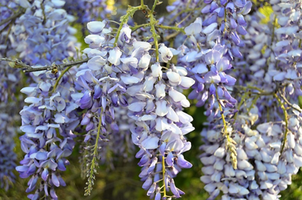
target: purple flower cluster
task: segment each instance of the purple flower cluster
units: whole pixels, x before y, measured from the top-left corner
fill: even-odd
[[[70,14],[77,17],[77,22],[84,24],[85,23],[95,20],[99,19],[101,16],[101,19],[105,19],[107,15],[111,13],[111,12],[107,7],[106,0],[81,0],[77,1],[67,0],[64,6],[64,9]]]
[[[128,108],[126,112],[130,118],[126,121],[132,120],[133,124],[129,126],[132,134],[132,141],[142,149],[135,155],[142,160],[138,163],[143,168],[140,176],[144,182],[143,188],[148,190],[148,196],[159,198],[161,190],[170,191],[171,190],[175,197],[179,197],[183,192],[175,187],[173,179],[182,168],[188,168],[192,165],[183,158],[182,153],[190,149],[190,143],[185,140],[184,135],[194,130],[191,124],[192,118],[182,111],[182,107],[187,107],[190,105],[187,99],[179,90],[188,88],[194,84],[194,80],[190,78],[186,77],[187,72],[186,68],[173,66],[164,72],[159,62],[152,63],[150,52],[151,46],[148,42],[140,41],[131,38],[131,30],[127,25],[123,26],[115,46],[112,42],[110,34],[111,30],[103,27],[106,26],[105,22],[90,22],[87,24],[89,31],[93,34],[86,36],[85,41],[91,47],[84,50],[90,59],[87,63],[82,65],[77,75],[77,83],[82,90],[83,96],[80,101],[80,107],[88,110],[80,124],[86,125],[86,138],[97,134],[96,128],[98,120],[93,120],[100,117],[101,141],[111,137],[106,135],[113,129],[113,132],[122,128],[120,121],[115,116],[116,108],[123,106]],[[159,50],[159,60],[166,63],[171,60],[173,55],[170,49],[161,43]],[[166,184],[165,188],[161,189],[160,182]],[[123,131],[117,134],[123,134]]]
[[[128,104],[127,96],[125,96],[126,88],[121,82],[122,76],[124,75],[121,56],[128,53],[129,46],[125,46],[123,50],[118,47],[114,47],[113,41],[114,39],[111,35],[111,28],[105,28],[109,25],[104,21],[92,21],[87,24],[88,29],[91,34],[86,37],[85,42],[90,46],[83,51],[88,56],[89,61],[80,66],[76,75],[76,79],[75,88],[80,92],[81,96],[79,103],[85,113],[80,124],[85,126],[86,131],[83,148],[92,150],[85,157],[89,157],[87,167],[84,167],[88,178],[88,185],[85,192],[89,195],[92,185],[93,174],[98,163],[105,163],[110,164],[112,158],[107,158],[108,151],[113,151],[115,155],[122,154],[127,157],[127,151],[123,151],[128,149],[130,153],[133,152],[133,145],[131,142],[128,122],[131,122],[127,116],[127,110],[124,110]],[[128,31],[130,27],[124,27],[118,42],[123,42],[131,37]],[[126,116],[120,116],[122,112]]]
[[[0,61],[0,188],[5,188],[7,191],[9,187],[14,182],[15,178],[13,171],[16,165],[16,155],[13,150],[15,146],[14,140],[13,139],[16,134],[17,129],[14,125],[14,122],[19,119],[16,118],[18,111],[19,106],[22,106],[22,104],[16,96],[16,91],[19,85],[20,74],[20,70],[16,69],[13,69],[5,62]],[[9,36],[9,22],[0,25],[0,39],[1,43],[0,48],[0,58],[15,56],[16,53],[11,44],[11,40]],[[21,11],[21,8],[19,8],[15,1],[0,0],[0,4],[5,6],[0,7],[0,22],[7,20],[12,17],[15,13],[12,11],[16,10]]]
[[[12,45],[15,50],[20,53],[19,57],[25,62],[31,65],[49,66],[54,63],[59,64],[65,59],[69,57],[75,57],[76,48],[80,45],[76,42],[76,38],[72,35],[77,31],[68,24],[74,21],[74,17],[68,14],[62,7],[65,3],[65,1],[48,1],[44,3],[40,0],[36,0],[31,3],[27,1],[21,1],[25,4],[23,6],[26,10],[26,12],[18,18],[11,34],[15,39]]]
[[[23,160],[19,163],[22,165],[15,168],[20,174],[21,178],[31,177],[28,183],[27,193],[36,190],[36,192],[27,196],[31,199],[37,199],[42,195],[50,196],[53,199],[58,199],[54,189],[57,187],[66,185],[60,175],[60,171],[65,171],[66,167],[69,163],[66,158],[71,154],[75,144],[74,139],[75,136],[72,131],[79,125],[79,119],[76,110],[79,106],[79,98],[77,94],[70,84],[71,76],[64,76],[61,81],[55,92],[51,91],[54,84],[53,75],[49,72],[42,72],[49,78],[48,81],[36,83],[22,89],[21,92],[28,96],[24,101],[30,105],[24,107],[20,113],[22,120],[22,124],[21,129],[25,134],[20,137],[21,145],[22,150],[26,153]],[[64,89],[69,87],[69,90]]]
[[[178,49],[181,55],[179,61],[186,66],[190,66],[188,69],[191,73],[192,78],[196,81],[189,98],[195,99],[199,100],[197,105],[203,105],[209,98],[209,102],[207,106],[207,116],[212,114],[214,102],[218,99],[224,99],[220,104],[227,107],[234,107],[237,101],[231,95],[228,89],[235,85],[236,79],[226,73],[231,69],[234,56],[241,58],[242,56],[238,48],[242,42],[238,34],[245,35],[246,33],[245,27],[246,23],[243,15],[246,15],[250,10],[252,5],[250,1],[221,1],[218,3],[215,1],[205,1],[206,5],[202,10],[202,13],[206,15],[205,20],[198,18],[191,24],[185,28],[185,32],[190,42],[187,46],[181,45]],[[203,50],[202,46],[209,47],[204,49]],[[223,20],[218,20],[218,18],[223,18]]]
[[[140,149],[134,156],[140,160],[142,188],[147,190],[147,196],[155,200],[179,198],[185,193],[175,185],[174,179],[183,168],[191,168],[192,164],[184,158],[183,153],[191,149],[191,144],[185,136],[195,129],[191,123],[193,118],[182,110],[191,106],[182,90],[191,89],[188,98],[194,100],[197,106],[204,106],[208,125],[201,133],[203,144],[200,148],[203,153],[200,157],[203,164],[201,181],[205,183],[205,190],[210,194],[209,199],[214,199],[220,195],[222,200],[241,199],[262,199],[273,200],[281,198],[279,193],[291,183],[291,176],[297,173],[302,164],[302,111],[298,105],[298,97],[302,95],[301,85],[302,37],[301,13],[302,1],[282,0],[272,0],[263,7],[273,13],[269,16],[264,16],[261,9],[253,8],[250,0],[177,0],[166,8],[170,14],[170,20],[163,18],[156,22],[153,10],[142,4],[128,9],[117,28],[108,21],[92,21],[100,18],[107,18],[108,13],[106,1],[34,0],[7,1],[0,0],[0,23],[4,21],[0,27],[0,58],[17,56],[26,64],[32,65],[32,69],[43,66],[53,69],[30,73],[32,83],[20,91],[26,95],[25,105],[20,113],[22,121],[21,130],[25,133],[20,137],[21,147],[25,154],[20,166],[15,167],[13,148],[14,129],[11,122],[15,119],[14,113],[5,107],[5,103],[19,99],[9,94],[15,91],[20,77],[19,70],[14,70],[0,60],[0,129],[0,186],[6,189],[14,179],[11,169],[16,168],[22,178],[29,178],[27,192],[34,192],[27,196],[35,200],[43,197],[58,199],[55,188],[66,185],[60,174],[69,163],[68,159],[75,145],[75,130],[83,138],[81,148],[83,155],[81,159],[83,172],[88,179],[84,195],[90,195],[98,165],[106,163],[112,166],[114,159],[121,157],[128,161],[136,146]],[[65,58],[77,56],[75,49],[79,46],[74,36],[76,30],[69,25],[75,21],[86,24],[90,34],[83,40],[90,46],[84,50],[80,66],[61,69],[60,64],[69,62]],[[140,10],[146,14],[147,24],[130,27],[131,15]],[[19,12],[19,16],[5,21]],[[9,62],[16,67],[18,63]]]
[[[283,146],[284,139],[283,138],[286,131],[285,123],[281,121],[277,122],[258,123],[256,130],[251,128],[259,118],[258,113],[259,111],[257,107],[250,109],[253,100],[249,100],[238,117],[234,125],[235,130],[229,129],[233,134],[235,142],[236,140],[237,170],[232,167],[229,154],[224,147],[224,139],[221,138],[218,130],[204,130],[202,134],[205,144],[201,147],[204,152],[200,158],[204,166],[202,170],[204,174],[200,179],[206,184],[205,190],[210,193],[210,199],[214,199],[221,191],[224,194],[222,199],[238,198],[253,199],[260,199],[261,196],[266,199],[279,199],[279,192],[287,188],[287,185],[291,184],[291,175],[296,174],[302,165],[301,148],[300,139],[301,141],[301,131],[299,126],[301,117],[298,112],[293,112],[293,116],[289,120],[287,138]]]
[[[16,165],[16,159],[17,161],[16,155],[13,150],[15,146],[13,139],[16,134],[16,127],[14,127],[11,123],[17,120],[13,118],[17,115],[11,115],[12,117],[9,116],[9,115],[1,111],[7,111],[3,108],[4,104],[0,103],[0,111],[1,109],[0,118],[0,188],[5,188],[3,189],[8,190],[9,186],[13,183],[15,179],[15,174],[14,176],[13,171]],[[9,105],[7,103],[6,107]]]
[[[169,13],[169,20],[168,18],[162,23],[168,24],[168,25],[176,23],[179,24],[180,27],[186,27],[190,21],[194,19],[194,17],[192,17],[192,14],[195,14],[197,16],[201,15],[199,14],[201,13],[199,8],[201,7],[203,2],[200,0],[194,0],[190,1],[186,0],[177,0],[172,3],[172,4],[167,6],[166,8]],[[165,21],[167,20],[168,22]]]
[[[184,193],[175,186],[173,178],[180,172],[182,168],[190,168],[192,165],[184,159],[182,153],[191,149],[191,143],[185,140],[184,135],[194,130],[194,128],[191,123],[192,117],[182,111],[182,107],[188,107],[190,104],[186,98],[179,90],[188,88],[194,84],[194,80],[186,76],[188,71],[182,67],[176,67],[172,65],[171,68],[163,72],[160,63],[154,63],[151,67],[151,71],[146,71],[145,76],[142,80],[136,79],[135,84],[128,82],[128,88],[127,92],[131,97],[128,108],[130,111],[129,116],[135,120],[135,126],[131,128],[133,142],[140,147],[140,151],[135,156],[140,159],[139,166],[143,167],[140,176],[142,181],[144,181],[143,188],[149,191],[147,195],[156,199],[160,199],[161,194],[161,190],[173,192],[173,197],[178,198]],[[163,50],[160,50],[164,58],[170,53],[168,47],[162,46]],[[160,182],[163,182],[164,188],[161,188]]]
[[[242,60],[233,64],[238,70],[231,75],[238,80],[232,91],[242,90],[242,94],[233,92],[235,98],[239,99],[240,103],[235,105],[238,112],[233,114],[226,118],[229,135],[235,141],[234,146],[237,163],[234,169],[230,164],[232,159],[230,153],[225,150],[226,139],[221,138],[219,133],[218,124],[222,124],[224,120],[218,120],[216,127],[210,124],[209,129],[202,132],[205,144],[201,147],[204,152],[200,158],[204,166],[202,170],[204,175],[201,179],[206,185],[205,189],[210,193],[210,199],[214,199],[219,193],[223,193],[222,199],[269,199],[274,200],[280,198],[280,191],[285,190],[291,183],[291,176],[297,173],[301,165],[301,129],[300,131],[301,110],[297,103],[297,97],[301,95],[300,82],[300,70],[299,66],[301,50],[299,45],[300,37],[298,21],[300,17],[300,12],[301,2],[279,1],[272,1],[272,12],[269,23],[264,23],[262,19],[266,17],[259,11],[245,18],[247,26],[245,35],[244,46],[240,50]],[[226,109],[223,113],[230,113]]]
[[[94,125],[93,118],[101,118],[102,126],[102,132],[107,134],[107,125],[111,125],[111,129],[115,129],[116,124],[111,124],[114,120],[115,116],[114,117],[115,108],[122,104],[123,105],[128,105],[123,94],[125,90],[119,83],[119,79],[118,75],[120,72],[118,68],[116,70],[113,64],[117,62],[116,57],[121,55],[121,53],[117,48],[110,50],[107,49],[112,45],[110,33],[111,33],[111,29],[104,28],[107,22],[102,22],[92,21],[87,24],[88,30],[92,33],[85,38],[85,42],[89,44],[89,48],[85,48],[84,53],[88,55],[89,60],[88,62],[80,66],[76,75],[76,89],[82,92],[82,96],[80,102],[79,101],[81,109],[87,109],[87,112],[81,123],[82,125],[86,125],[86,131],[89,131],[98,127]],[[95,113],[99,113],[96,116]]]
[[[22,150],[26,153],[23,160],[20,162],[21,166],[15,167],[19,173],[21,178],[31,177],[28,183],[27,193],[35,190],[35,193],[27,196],[31,199],[37,199],[44,195],[56,200],[57,198],[54,187],[65,186],[65,183],[61,177],[60,171],[65,171],[66,167],[69,163],[66,158],[71,154],[75,144],[73,130],[78,126],[79,122],[78,116],[76,110],[79,106],[79,98],[75,93],[72,83],[72,77],[76,72],[70,68],[69,75],[60,76],[61,72],[52,74],[50,71],[33,72],[31,76],[35,82],[28,87],[25,87],[20,91],[28,96],[24,101],[30,105],[24,107],[20,113],[22,120],[22,125],[20,129],[26,134],[20,137]],[[65,10],[61,9],[65,2],[63,1],[48,1],[42,4],[42,1],[37,0],[30,3],[27,1],[20,1],[20,5],[27,10],[16,21],[12,29],[11,36],[14,40],[12,42],[12,47],[16,52],[20,53],[20,57],[27,63],[38,66],[49,66],[53,63],[60,64],[65,59],[70,56],[75,56],[75,48],[77,44],[73,35],[76,31],[68,25],[74,19],[67,14]],[[57,78],[60,84],[56,83]]]
[[[7,102],[9,94],[13,94],[15,93],[15,89],[19,78],[19,70],[11,69],[6,62],[4,62],[0,61],[0,83],[1,81],[0,88],[0,103],[3,102]],[[0,58],[15,56],[16,53],[14,48],[13,48],[11,43],[12,43],[9,37],[9,23],[7,23],[0,26],[0,41],[3,41],[0,46]],[[0,3],[3,5],[8,5],[5,7],[0,7],[0,22],[9,18],[14,14],[13,11],[18,9],[18,5],[13,1],[1,0]]]
[[[212,37],[216,37],[220,38],[222,44],[227,46],[229,52],[228,53],[231,58],[234,56],[239,58],[242,57],[239,50],[237,46],[242,47],[243,43],[239,35],[245,35],[246,33],[245,27],[247,24],[245,20],[244,16],[250,12],[252,6],[252,2],[248,0],[221,0],[219,3],[215,1],[211,0],[205,0],[204,3],[208,4],[202,9],[202,13],[207,15],[207,18],[203,22],[203,26],[210,28],[217,27],[219,30],[212,32]],[[222,19],[220,24],[218,19]]]

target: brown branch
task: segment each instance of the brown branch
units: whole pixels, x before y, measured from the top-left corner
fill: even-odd
[[[61,70],[65,68],[70,66],[82,64],[88,61],[90,59],[88,58],[78,61],[76,61],[69,63],[65,63],[57,65],[58,64],[53,64],[50,66],[39,67],[35,68],[22,62],[23,61],[13,60],[12,60],[8,58],[1,58],[0,61],[2,61],[13,62],[14,64],[13,68],[22,68],[24,72],[31,72],[47,70],[54,70],[56,69]]]
[[[24,14],[26,10],[22,8],[20,8],[20,10],[11,16],[5,19],[0,22],[0,26],[1,26],[7,23],[12,20],[16,19],[17,18],[23,14]]]
[[[288,100],[281,92],[280,90],[279,93],[282,99],[292,108],[301,113],[302,111],[302,110],[296,107],[288,101]]]

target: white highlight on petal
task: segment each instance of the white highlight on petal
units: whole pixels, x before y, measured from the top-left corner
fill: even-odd
[[[287,136],[288,144],[288,145],[290,148],[294,148],[296,143],[295,142],[294,136],[293,133],[289,132]]]
[[[189,122],[192,122],[193,121],[193,117],[190,115],[182,111],[178,111],[176,112],[178,116],[181,123],[186,124]]]
[[[170,70],[169,69],[166,73],[169,80],[170,81],[173,83],[177,83],[178,84],[181,80],[181,78],[179,74]]]
[[[192,72],[201,74],[207,72],[208,72],[208,68],[207,68],[206,64],[202,63],[197,64],[195,67],[192,68]]]
[[[186,68],[178,66],[175,67],[178,74],[182,76],[187,76],[188,72],[187,72]]]
[[[172,123],[169,127],[169,128],[173,134],[175,134],[182,135],[182,131],[176,124]]]
[[[92,48],[96,48],[100,47],[105,40],[105,38],[101,36],[92,34],[87,36],[86,36],[84,40],[86,44],[87,44]]]
[[[92,70],[101,70],[102,67],[106,64],[106,60],[101,56],[96,56],[92,58],[87,62],[89,63],[87,63],[89,68]]]
[[[29,4],[28,0],[19,0],[19,3],[21,7],[25,8],[29,8],[30,6],[30,2]]]
[[[204,29],[201,31],[205,34],[208,34],[214,31],[214,29],[218,28],[217,27],[217,23],[212,23],[212,24],[208,26]]]
[[[126,24],[124,24],[120,32],[119,38],[119,42],[123,43],[124,42],[129,43],[131,38],[131,31],[130,27]]]
[[[156,119],[156,124],[155,128],[157,131],[161,131],[160,132],[169,128],[169,125],[166,118],[160,118],[162,117]]]
[[[56,7],[61,7],[65,5],[65,1],[61,0],[51,0],[51,1],[54,5]]]
[[[166,92],[165,91],[166,85],[161,82],[159,82],[159,83],[155,85],[156,93],[156,97],[158,98],[162,98],[166,96]]]
[[[123,75],[121,76],[121,80],[126,84],[132,84],[140,82],[140,78],[134,77],[136,76],[132,76],[129,74],[125,75]]]
[[[105,27],[105,23],[101,21],[90,21],[92,22],[88,22],[87,25],[88,30],[93,33],[100,33],[103,29]]]
[[[225,156],[226,152],[225,148],[221,147],[220,147],[215,151],[214,155],[219,158],[223,158]]]
[[[249,194],[249,191],[245,188],[237,184],[231,183],[230,182],[229,189],[229,193],[232,194],[246,195]]]
[[[189,101],[186,99],[185,95],[184,95],[181,93],[171,88],[169,91],[169,96],[176,102],[180,102],[183,107],[189,107],[190,105]]]
[[[133,102],[135,103],[130,103],[132,104],[128,105],[128,109],[131,111],[135,112],[139,112],[143,110],[146,105],[146,102]]]
[[[177,91],[172,88],[169,90],[169,95],[175,102],[179,102],[184,99],[186,99],[185,95],[184,95],[181,93]]]
[[[156,63],[151,66],[152,74],[153,77],[157,77],[161,78],[162,76],[162,71],[161,70],[162,68],[159,63]]]
[[[272,128],[271,123],[264,123],[259,125],[258,124],[257,129],[260,133],[265,134],[271,131]]]
[[[144,69],[148,68],[149,64],[150,64],[151,56],[148,54],[144,54],[141,58],[139,62],[139,68],[143,68]]]
[[[286,73],[287,72],[281,72],[279,73],[273,77],[273,80],[276,81],[283,81],[285,79]]]
[[[30,103],[35,104],[39,103],[42,99],[43,98],[32,97],[28,97],[23,101],[26,103]]]
[[[161,44],[159,50],[158,49],[159,53],[159,58],[161,62],[166,62],[166,63],[170,60],[172,59],[173,55],[173,54],[170,49],[165,46],[164,44]]]
[[[109,51],[109,55],[108,60],[111,64],[118,65],[120,64],[120,58],[122,54],[122,53],[118,47],[115,47],[115,48]]]
[[[156,104],[156,111],[155,111],[157,115],[163,117],[161,116],[165,116],[168,112],[167,102],[163,100],[159,101],[157,101]]]
[[[159,138],[157,136],[153,135],[150,135],[152,136],[148,136],[144,141],[143,140],[141,144],[143,148],[148,149],[156,149],[159,145],[158,146]]]
[[[36,87],[25,87],[21,89],[20,92],[24,93],[24,94],[28,95],[35,91]]]
[[[190,25],[186,27],[184,31],[185,31],[186,35],[195,35],[199,34],[202,30],[202,25],[199,23],[191,23]]]
[[[143,87],[146,92],[149,92],[153,90],[154,83],[156,82],[156,78],[155,78],[151,76],[150,77],[146,77],[145,80],[144,85]]]
[[[143,116],[138,118],[139,121],[150,121],[155,120],[157,116],[155,115],[143,115]]]
[[[167,118],[175,122],[178,122],[179,120],[179,118],[177,114],[172,107],[168,107],[168,109]]]
[[[151,44],[147,42],[140,41],[136,41],[133,43],[134,49],[136,49],[141,48],[145,50],[145,51],[149,51],[147,50],[151,49]]]

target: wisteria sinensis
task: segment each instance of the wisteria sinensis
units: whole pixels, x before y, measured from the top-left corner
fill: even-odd
[[[0,0],[0,111],[0,187],[7,191],[16,179],[13,169],[28,181],[26,190],[29,199],[60,199],[60,194],[56,188],[63,186],[71,187],[68,179],[62,178],[73,156],[78,156],[82,175],[85,179],[84,195],[90,195],[102,169],[114,170],[116,163],[137,160],[140,169],[139,178],[148,199],[163,200],[181,198],[187,192],[177,180],[182,173],[197,163],[184,153],[196,148],[202,165],[200,183],[208,194],[208,199],[236,199],[269,200],[282,199],[281,194],[292,182],[292,176],[297,174],[302,164],[302,117],[298,99],[301,95],[301,63],[302,49],[301,14],[302,2],[290,0],[251,1],[247,0],[175,0],[167,6],[168,15],[159,18],[154,8],[161,6],[158,0],[149,8],[142,0],[135,6],[121,9],[123,2],[115,1],[28,0],[11,1]],[[20,147],[25,154],[17,167],[15,157],[21,155],[14,148],[14,140],[20,140]],[[138,11],[143,13],[145,23],[136,25],[135,15]],[[194,133],[202,139],[198,145],[190,138]],[[21,119],[20,136],[17,129],[19,111]],[[204,107],[204,113],[200,113],[193,107]],[[84,38],[80,41],[75,36]],[[207,118],[202,125],[202,118]]]

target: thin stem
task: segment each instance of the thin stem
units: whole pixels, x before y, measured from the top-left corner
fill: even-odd
[[[166,36],[164,40],[167,41],[177,36],[180,32],[175,32],[171,34],[167,36]]]
[[[171,22],[175,21],[178,16],[184,13],[189,13],[188,15],[192,14],[190,13],[188,12],[192,12],[196,10],[194,9],[186,9],[184,10],[183,10],[176,14],[170,21],[173,21]]]
[[[272,36],[272,40],[271,43],[275,42],[274,41],[275,34],[275,30],[277,23],[277,17],[275,14],[273,24]]]
[[[152,15],[154,11],[157,4],[159,0],[154,0],[154,2],[151,12]]]
[[[144,4],[144,0],[141,0],[141,6],[145,5]]]
[[[249,108],[247,110],[249,113],[250,111],[251,110],[253,105],[255,105],[260,96],[258,93],[257,96],[253,99],[251,104]]]
[[[227,125],[224,114],[223,113],[223,109],[219,101],[218,97],[218,93],[216,90],[216,99],[218,103],[219,108],[221,115],[223,123],[223,135],[226,139],[226,150],[230,152],[231,162],[234,169],[237,169],[237,157],[236,146],[236,142],[231,138],[229,133],[227,131]]]
[[[0,26],[1,26],[7,23],[12,20],[17,18],[23,14],[24,14],[26,10],[21,8],[20,9],[20,10],[11,16],[5,19],[0,22]]]
[[[45,5],[42,5],[46,2],[43,1],[42,0],[40,5],[42,9],[43,19],[42,25],[43,24],[44,25],[45,24],[47,19],[45,11]]]
[[[288,101],[284,95],[280,93],[282,92],[279,91],[279,93],[282,98],[288,105],[294,109],[299,112],[302,112],[302,110],[296,107]]]
[[[233,125],[234,125],[234,124],[236,120],[241,107],[244,102],[248,96],[249,93],[245,90],[245,92],[241,99],[240,103],[238,105],[238,112],[235,113]]]
[[[11,63],[9,65],[13,68],[30,68],[32,67],[26,64],[21,61],[17,60],[13,60],[9,58],[0,58],[0,61],[4,61],[9,62]]]
[[[133,27],[131,27],[131,29],[133,32],[142,27],[146,27],[150,25],[149,23],[145,23],[147,24],[143,24],[137,25]]]
[[[6,25],[9,25],[9,30],[8,28],[7,34],[5,38],[5,42],[4,42],[6,45],[9,38],[9,36],[13,26],[13,24],[10,23]],[[3,30],[7,28],[7,26],[5,26],[5,28]],[[14,20],[13,19],[14,22],[13,23],[16,21]],[[2,33],[2,30],[1,31]]]
[[[224,12],[224,28],[223,33],[224,35],[227,29],[227,18],[226,20],[227,16],[227,12]]]
[[[176,26],[168,26],[160,25],[156,25],[156,27],[164,29],[170,29],[175,30],[181,32],[185,34],[184,28],[180,28]]]
[[[156,61],[159,62],[159,58],[158,43],[156,29],[155,31],[155,26],[157,22],[154,17],[153,13],[151,10],[150,17],[150,26],[152,34],[152,36],[154,40],[155,49],[156,57]],[[155,1],[154,6],[155,4],[158,1]]]
[[[0,35],[5,29],[6,31],[7,27],[11,26],[10,27],[11,30],[12,24],[11,23],[7,23],[4,27],[4,28],[0,30]],[[8,38],[9,34],[7,34],[7,37],[5,38]],[[10,33],[10,30],[9,31]],[[6,40],[7,40],[8,39],[6,39]],[[6,41],[5,42],[6,44]]]
[[[54,64],[50,66],[46,66],[42,67],[34,68],[31,66],[26,64],[21,61],[17,60],[12,60],[8,58],[0,58],[0,62],[1,61],[13,62],[14,64],[13,68],[23,68],[23,71],[26,72],[31,72],[47,70],[59,69],[60,70],[65,69],[67,67],[82,64],[88,61],[90,59],[88,58],[87,58],[83,60],[73,62],[69,63],[65,63],[58,65]]]
[[[256,90],[260,93],[254,93],[256,94],[268,96],[270,95],[274,95],[274,92],[268,92],[257,87],[249,85],[247,86],[240,86],[236,85],[238,86],[233,86],[239,88],[246,90],[247,89]]]
[[[162,156],[162,168],[163,182],[163,192],[164,196],[162,197],[166,197],[166,192],[165,177],[165,156]]]
[[[52,90],[51,93],[54,93],[61,79],[68,70],[74,66],[68,66],[68,67],[64,69],[56,81]]]
[[[249,89],[253,89],[259,91],[261,93],[268,93],[263,90],[259,88],[254,86],[248,85],[247,88]]]
[[[118,42],[118,39],[119,37],[124,24],[128,23],[129,17],[133,16],[136,11],[141,10],[147,9],[147,6],[143,4],[142,5],[134,7],[129,6],[129,7],[126,14],[125,15],[121,17],[121,22],[115,38],[114,45],[112,46],[116,47]]]
[[[277,100],[280,105],[281,109],[283,110],[285,123],[285,132],[283,141],[280,153],[280,157],[281,156],[284,149],[285,145],[287,141],[288,127],[288,114],[286,109],[284,105],[281,101],[281,100],[275,92],[274,96]]]
[[[179,26],[181,24],[192,15],[192,11],[191,13],[189,13],[185,16],[187,17],[185,17],[180,21],[177,23],[176,22],[176,26]],[[190,22],[186,24],[190,24],[194,18],[193,19],[189,21]]]
[[[220,110],[223,123],[223,136],[227,136],[227,131],[226,133],[227,127],[227,125],[224,114],[223,115],[223,110],[218,98],[217,98],[219,109]]]
[[[88,179],[87,188],[85,191],[85,195],[90,195],[92,188],[93,184],[94,186],[94,182],[93,180],[95,176],[94,175],[97,164],[96,160],[98,151],[98,144],[100,136],[101,126],[101,114],[99,117],[99,122],[98,127],[97,134],[93,151],[93,157],[91,162],[89,175]]]

